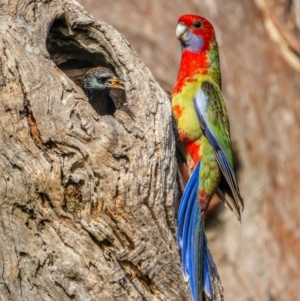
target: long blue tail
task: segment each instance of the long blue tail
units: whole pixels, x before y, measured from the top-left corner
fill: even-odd
[[[199,176],[201,161],[199,161],[196,166],[185,188],[178,213],[178,225],[177,242],[181,249],[181,258],[183,266],[183,272],[186,280],[189,280],[193,301],[209,300],[214,301],[224,300],[222,292],[223,290],[216,266],[213,261],[211,254],[208,248],[206,236],[204,230],[204,222],[200,210],[198,191],[200,176]]]

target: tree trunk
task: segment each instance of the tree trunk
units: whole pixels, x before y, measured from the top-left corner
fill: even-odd
[[[238,223],[232,214],[221,205],[211,215],[211,222],[206,222],[209,245],[220,274],[224,291],[225,300],[236,301],[300,301],[299,287],[300,271],[300,182],[300,73],[300,0],[183,0],[161,1],[119,0],[113,4],[114,14],[110,13],[111,9],[111,0],[95,0],[78,0],[95,15],[108,21],[127,37],[164,88],[170,91],[174,84],[180,60],[180,47],[174,31],[178,17],[186,12],[202,15],[211,21],[215,28],[219,46],[222,74],[222,88],[229,115],[233,141],[239,160],[238,176],[242,195],[245,201],[245,209],[242,215],[242,224]]]
[[[67,0],[37,1],[36,0],[2,1],[0,16],[0,100],[1,123],[0,190],[1,197],[0,254],[0,300],[7,300],[172,300],[190,300],[188,286],[183,279],[178,251],[174,239],[174,203],[178,201],[174,139],[171,123],[171,112],[168,98],[126,40],[109,25],[90,16],[75,1]],[[102,65],[112,69],[117,75],[126,80],[126,94],[129,107],[136,117],[134,121],[124,112],[118,111],[112,116],[98,116],[89,104],[81,88],[83,75],[89,68]]]

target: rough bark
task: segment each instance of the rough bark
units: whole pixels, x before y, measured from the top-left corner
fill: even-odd
[[[109,25],[90,16],[75,1],[61,0],[44,1],[21,0],[17,1],[2,1],[0,5],[0,110],[1,114],[0,151],[0,215],[0,300],[142,300],[190,300],[188,286],[183,280],[178,253],[174,238],[174,203],[177,198],[175,150],[172,128],[170,104],[168,98],[126,40]],[[109,67],[119,76],[126,80],[126,93],[129,106],[136,117],[134,121],[124,112],[118,110],[114,116],[98,116],[89,104],[80,86],[84,72],[91,67],[100,65]]]
[[[223,209],[222,204],[211,216],[209,231],[209,245],[218,267],[224,288],[225,300],[247,301],[251,300],[270,301],[281,301],[300,300],[299,291],[300,267],[300,216],[299,203],[300,187],[299,183],[300,175],[300,85],[299,34],[300,27],[299,0],[196,0],[150,1],[128,0],[119,0],[113,4],[114,13],[110,13],[112,8],[110,0],[96,0],[80,0],[93,14],[109,22],[124,34],[165,89],[171,90],[175,80],[180,58],[180,48],[174,34],[177,18],[184,13],[196,13],[208,18],[214,25],[220,50],[223,90],[229,113],[232,136],[240,163],[239,178],[241,193],[245,200],[245,207],[241,226],[229,211]]]

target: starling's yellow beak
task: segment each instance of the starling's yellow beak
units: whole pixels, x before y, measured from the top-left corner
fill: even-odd
[[[109,88],[121,89],[124,90],[125,88],[124,84],[125,82],[125,81],[115,76],[113,76],[109,78],[106,82],[106,86]]]

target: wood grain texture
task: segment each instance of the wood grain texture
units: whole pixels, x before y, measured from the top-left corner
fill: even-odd
[[[210,20],[216,29],[216,35],[219,45],[222,75],[222,88],[228,110],[234,147],[239,159],[239,169],[238,174],[241,193],[245,201],[245,209],[242,215],[242,224],[238,223],[232,213],[220,206],[210,215],[207,224],[209,246],[218,268],[224,289],[225,300],[247,301],[251,300],[270,301],[281,301],[300,300],[299,291],[300,267],[300,210],[299,203],[300,187],[299,183],[300,175],[300,116],[299,53],[291,42],[296,41],[299,45],[299,0],[205,0],[201,1],[191,0],[159,1],[119,0],[114,3],[114,14],[110,13],[111,9],[110,0],[79,0],[83,5],[96,16],[104,19],[118,29],[132,44],[151,71],[165,89],[171,90],[174,84],[180,60],[180,47],[175,35],[176,22],[179,16],[186,13],[199,14]],[[288,61],[293,51],[294,59]],[[280,39],[274,40],[274,34]]]
[[[1,128],[0,135],[0,292],[1,300],[142,300],[190,300],[188,286],[183,280],[178,251],[175,243],[174,206],[178,193],[176,178],[175,145],[172,128],[170,103],[167,96],[126,40],[106,22],[97,20],[85,12],[79,4],[70,0],[36,1],[1,1],[0,24],[0,124]],[[134,121],[124,112],[118,110],[114,116],[98,116],[89,104],[80,86],[84,72],[90,67],[100,65],[108,67],[125,80],[128,105],[136,117]]]

